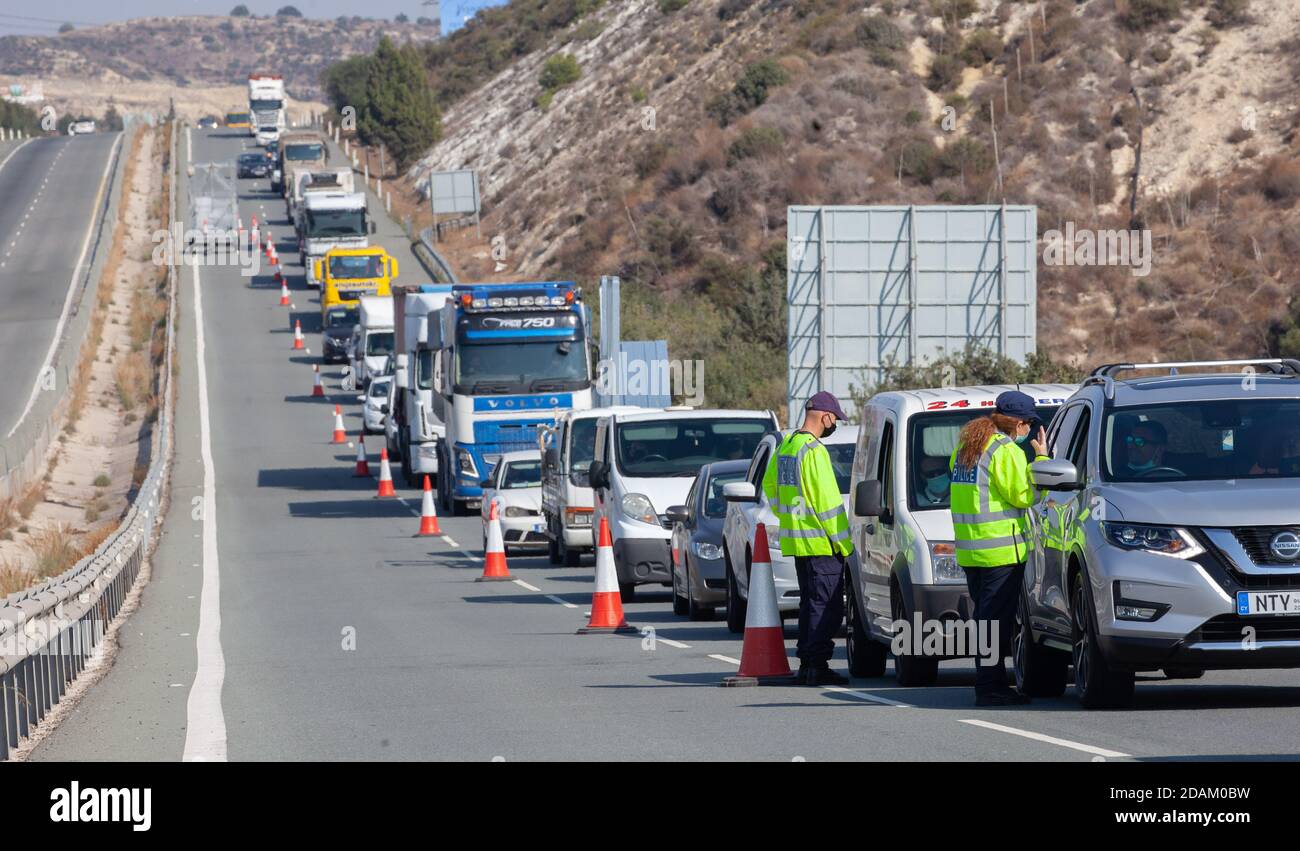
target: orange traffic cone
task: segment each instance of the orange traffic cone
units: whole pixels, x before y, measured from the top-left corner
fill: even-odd
[[[276,278],[278,278],[281,284],[280,306],[290,306],[290,294],[287,283],[280,274],[278,267],[276,273]]]
[[[270,261],[273,266],[279,266],[278,254],[273,243],[272,243],[270,247]]]
[[[364,436],[359,436],[357,451],[356,463],[354,473],[354,477],[369,477],[371,474],[368,465],[367,455],[364,445]]]
[[[332,443],[337,444],[347,443],[347,439],[341,415],[341,409],[339,405],[336,405],[334,415],[335,418]]]
[[[258,229],[258,220],[256,214],[252,214],[251,219],[251,228],[254,232]]]
[[[377,496],[381,498],[386,497],[395,497],[396,495],[392,479],[391,471],[386,447],[381,449],[381,465]]]
[[[606,633],[636,633],[637,629],[626,622],[622,607],[617,575],[614,563],[612,543],[607,520],[602,516],[597,539],[595,589],[591,605],[591,613],[588,625],[577,630],[577,634]]]
[[[794,680],[786,653],[782,623],[778,606],[765,526],[757,523],[749,581],[749,591],[740,668],[737,675],[724,678],[722,686],[751,686],[768,683],[777,684],[793,684]]]
[[[313,386],[312,395],[314,397],[322,397],[325,395],[322,387],[318,365],[313,365],[314,382]],[[336,423],[336,427],[342,423]]]
[[[441,535],[434,505],[433,495],[429,476],[425,474],[424,478],[420,527],[416,537],[427,536],[437,536]]]
[[[513,579],[510,575],[508,570],[503,540],[497,510],[497,504],[494,499],[490,507],[487,534],[487,543],[485,549],[484,572],[474,581],[509,581]]]
[[[264,255],[269,259],[271,250],[273,245],[273,239],[271,233],[268,231],[265,237],[264,248]]]
[[[301,330],[301,325],[300,320],[295,320],[295,328],[293,346],[293,350],[300,350],[304,349],[304,342]]]

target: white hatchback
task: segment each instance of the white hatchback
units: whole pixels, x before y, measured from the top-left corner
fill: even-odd
[[[545,549],[549,545],[541,510],[541,458],[538,449],[504,453],[493,467],[488,478],[482,480],[481,518],[483,522],[484,549],[486,550],[488,516],[491,504],[496,503],[506,554],[512,549]]]

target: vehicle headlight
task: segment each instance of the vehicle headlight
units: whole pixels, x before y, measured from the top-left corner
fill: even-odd
[[[473,458],[469,452],[463,449],[458,449],[456,455],[460,472],[473,477],[477,472]]]
[[[966,582],[965,571],[957,563],[955,551],[955,544],[951,542],[931,542],[929,546],[930,557],[936,582]]]
[[[1102,522],[1101,527],[1106,540],[1114,546],[1127,551],[1142,551],[1160,554],[1182,559],[1190,558],[1202,553],[1203,549],[1184,528],[1126,523]]]
[[[419,444],[416,452],[418,457],[425,459],[429,459],[436,460],[437,454],[437,448],[435,444],[431,443]]]
[[[536,513],[524,507],[514,506],[510,506],[506,508],[504,513],[506,517],[524,517],[532,515]]]
[[[722,548],[718,545],[703,541],[695,541],[692,547],[697,557],[708,560],[714,560],[722,558]]]
[[[636,493],[629,493],[623,497],[620,504],[623,514],[628,517],[645,523],[658,525],[659,521],[649,498],[644,495]]]
[[[590,509],[581,511],[572,509],[566,509],[566,525],[573,527],[582,527],[589,528],[592,524],[592,513]]]

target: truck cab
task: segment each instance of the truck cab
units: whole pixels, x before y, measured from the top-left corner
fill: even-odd
[[[331,310],[338,307],[359,306],[359,299],[363,296],[391,297],[391,284],[398,273],[398,262],[379,246],[369,246],[362,248],[337,248],[329,250],[322,259],[315,261],[314,275],[321,284],[321,311],[323,323]]]
[[[309,193],[303,199],[300,236],[307,284],[314,287],[320,287],[320,280],[316,276],[317,260],[322,259],[328,251],[338,248],[368,248],[368,236],[375,231],[374,223],[369,218],[364,193],[327,192]]]

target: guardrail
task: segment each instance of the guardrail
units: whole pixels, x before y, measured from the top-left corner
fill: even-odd
[[[148,472],[118,529],[91,554],[63,573],[8,597],[0,607],[0,760],[8,759],[11,751],[20,745],[60,700],[91,659],[129,594],[153,541],[153,529],[161,523],[163,501],[172,451],[172,430],[174,339],[176,311],[177,266],[168,266],[169,309],[167,318],[165,360],[159,372],[163,400],[151,440],[154,444]],[[168,206],[175,222],[180,140],[179,124],[173,121]]]
[[[433,227],[428,227],[419,232],[418,239],[412,244],[413,251],[422,264],[437,283],[450,284],[458,283],[454,273],[450,266],[434,247],[432,239]]]

